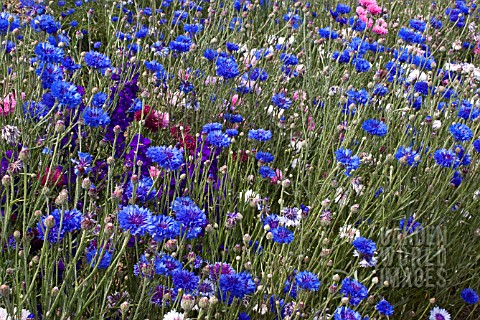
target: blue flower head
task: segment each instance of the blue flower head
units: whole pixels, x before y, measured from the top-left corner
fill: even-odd
[[[462,290],[461,294],[461,298],[468,304],[474,305],[475,304],[479,301],[479,297],[476,291],[470,288],[466,288]]]
[[[290,230],[282,226],[273,229],[271,229],[271,231],[273,235],[273,241],[282,244],[287,244],[291,243],[294,239],[294,233]]]
[[[250,131],[249,129],[248,137],[249,139],[253,139],[258,141],[263,142],[270,140],[272,138],[272,134],[270,130],[260,129],[251,129]]]
[[[382,137],[386,135],[388,131],[388,126],[387,128],[386,124],[381,121],[374,119],[369,119],[365,121],[364,121],[362,125],[362,129],[366,131],[366,132],[370,134],[375,135]]]
[[[211,144],[213,146],[219,148],[224,148],[228,147],[231,143],[230,137],[226,134],[218,130],[213,131],[209,132],[206,138],[207,142]]]
[[[368,289],[360,282],[356,280],[348,278],[345,278],[342,282],[341,286],[340,293],[344,295],[344,297],[349,297],[350,304],[354,306],[358,305],[362,301],[367,298],[368,294]]]
[[[60,106],[65,106],[71,109],[75,108],[81,103],[82,97],[80,93],[78,92],[78,88],[73,84],[69,82],[63,81],[55,81],[51,87],[51,92],[53,97],[58,100]]]
[[[151,159],[152,161],[157,163],[163,168],[167,170],[175,170],[181,167],[184,162],[183,152],[175,147],[157,146],[159,147],[149,147],[146,153],[147,157]]]
[[[150,177],[146,176],[139,180],[135,190],[135,200],[140,203],[145,203],[155,198],[156,192],[155,188],[153,188],[153,181]],[[133,196],[133,191],[135,187],[131,181],[130,181],[125,191],[125,195],[131,200]]]
[[[165,240],[171,239],[179,235],[180,231],[180,224],[171,217],[163,215],[157,215],[152,217],[152,219],[149,231],[149,234],[151,234],[153,239],[157,242],[161,242]]]
[[[334,320],[362,320],[360,313],[349,308],[345,306],[339,306],[335,311],[333,317]]]
[[[219,56],[216,61],[216,75],[222,77],[227,80],[232,79],[240,75],[240,71],[239,71],[237,62],[233,56]]]
[[[287,98],[283,92],[280,93],[276,94],[272,97],[272,103],[277,107],[281,109],[288,110],[290,107],[292,103],[291,99]]]
[[[453,135],[454,139],[458,141],[463,142],[470,140],[473,138],[473,133],[470,128],[466,125],[459,123],[455,123],[457,124],[452,124],[449,128],[450,133]]]
[[[119,224],[121,229],[125,231],[130,231],[131,234],[135,236],[141,236],[145,235],[150,228],[151,223],[152,215],[149,209],[141,207],[137,205],[129,205],[121,209],[118,214],[118,218]]]
[[[103,69],[109,68],[111,67],[111,63],[109,57],[99,52],[95,51],[90,51],[85,54],[84,59],[87,65],[88,66],[94,69],[105,70]]]
[[[348,176],[350,176],[350,172],[357,169],[360,165],[360,159],[357,155],[352,155],[353,152],[349,149],[345,149],[341,148],[342,149],[338,149],[335,153],[336,157],[336,160],[344,166],[346,170],[345,173]]]
[[[58,63],[62,61],[64,57],[64,53],[63,49],[54,46],[49,43],[43,43],[44,42],[37,44],[37,45],[34,50],[34,52],[37,56],[37,58],[41,61],[49,63]]]
[[[303,271],[298,273],[297,273],[295,277],[295,282],[298,287],[305,290],[312,291],[318,291],[320,287],[321,284],[318,278],[314,273],[307,271]]]
[[[102,108],[98,107],[86,107],[84,110],[83,114],[83,118],[85,125],[95,128],[98,127],[104,127],[110,124],[110,120],[111,120],[109,116]]]
[[[386,316],[392,316],[394,311],[394,309],[393,307],[387,300],[383,299],[380,302],[379,301],[375,307],[377,311],[379,311],[380,314]]]

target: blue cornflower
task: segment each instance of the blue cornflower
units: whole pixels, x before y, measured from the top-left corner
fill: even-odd
[[[283,244],[287,244],[291,243],[294,239],[294,233],[290,230],[284,227],[280,226],[279,227],[272,229],[271,230],[273,237],[273,241],[279,243]]]
[[[437,30],[442,28],[443,24],[441,21],[434,17],[432,17],[430,21],[431,26],[435,29],[437,29]]]
[[[473,134],[470,128],[466,125],[458,123],[454,124],[452,124],[449,128],[450,133],[452,134],[455,140],[462,142],[470,140],[473,138]]]
[[[395,155],[396,159],[400,161],[400,163],[405,164],[407,164],[414,167],[417,166],[420,161],[420,156],[417,151],[416,151],[409,147],[406,147],[400,146],[397,151]]]
[[[156,147],[149,147],[146,153],[147,157],[151,159],[152,161],[157,163],[163,168],[167,170],[175,170],[181,167],[184,161],[183,152],[175,147],[158,146]]]
[[[299,61],[298,59],[295,55],[291,54],[282,53],[280,56],[280,60],[284,63],[285,66],[296,65],[300,62]]]
[[[373,241],[363,237],[357,237],[352,243],[356,250],[357,250],[363,254],[366,254],[373,255],[376,249],[376,245]]]
[[[453,186],[458,187],[461,183],[463,179],[461,173],[457,171],[455,171],[451,179],[450,178],[450,182]]]
[[[473,146],[475,150],[475,151],[480,153],[480,139],[476,139],[478,140],[473,141]]]
[[[357,169],[360,165],[360,159],[357,155],[353,156],[352,153],[353,153],[350,149],[346,149],[343,148],[339,149],[335,152],[336,158],[336,160],[344,166],[346,170],[345,173],[348,176],[350,176],[350,172]]]
[[[238,130],[236,129],[228,129],[224,132],[230,137],[234,137],[238,135]]]
[[[402,218],[400,221],[399,226],[402,231],[406,231],[408,233],[406,234],[411,234],[418,230],[419,231],[423,229],[422,225],[419,222],[415,221],[413,217],[411,215],[408,219]]]
[[[375,135],[382,137],[386,135],[388,131],[388,126],[387,128],[386,124],[381,121],[374,119],[368,119],[363,122],[362,127],[363,130],[370,134]]]
[[[188,52],[193,43],[191,38],[187,36],[183,35],[179,35],[175,40],[170,42],[169,45],[169,49],[173,51],[180,52]]]
[[[375,307],[377,311],[378,310],[381,315],[388,316],[392,316],[394,311],[394,309],[393,307],[387,300],[383,299],[380,302],[379,301]]]
[[[338,3],[336,7],[336,8],[335,12],[339,14],[346,14],[350,13],[351,9],[347,4]]]
[[[57,63],[61,62],[64,57],[64,53],[63,49],[54,46],[48,43],[43,43],[44,42],[37,44],[37,45],[34,50],[34,52],[37,56],[39,60],[44,62],[51,63]]]
[[[292,103],[291,99],[287,98],[283,92],[281,92],[279,93],[274,95],[271,100],[273,104],[277,107],[281,109],[288,110],[290,107]]]
[[[421,33],[417,33],[414,31],[407,28],[401,28],[398,34],[399,37],[407,43],[414,43],[421,44],[425,42],[426,38],[422,36],[422,34]]]
[[[389,89],[381,84],[376,84],[378,85],[375,85],[373,94],[381,96],[384,96],[389,93]]]
[[[249,129],[248,137],[249,139],[253,139],[262,142],[268,141],[272,138],[272,134],[270,130],[260,129],[251,129],[250,131]]]
[[[99,269],[107,269],[111,262],[113,256],[111,252],[109,250],[103,249],[99,250],[95,247],[91,247],[93,248],[89,248],[86,254],[86,259],[90,267],[94,268],[96,264]]]
[[[46,226],[45,225],[46,216],[41,217],[41,219],[37,225],[37,229],[39,233],[39,239],[47,240],[51,243],[56,243],[64,238],[65,233],[70,232],[77,230],[81,228],[82,215],[80,211],[75,209],[63,211],[56,209],[49,214],[54,217],[54,225],[49,229],[47,239],[45,239]],[[60,224],[62,224],[62,228],[60,230]]]
[[[175,212],[176,212],[183,209],[183,208],[187,206],[192,206],[196,204],[194,202],[190,197],[187,196],[183,197],[176,197],[171,207],[172,211]]]
[[[366,60],[362,58],[357,58],[351,63],[354,63],[357,72],[366,72],[370,70],[371,66],[371,64]]]
[[[155,269],[155,273],[159,275],[166,275],[170,276],[174,272],[182,269],[182,263],[174,258],[166,254],[164,254],[160,257],[155,259],[154,265]]]
[[[102,108],[90,107],[86,107],[83,113],[83,118],[85,125],[89,126],[90,127],[104,127],[109,124],[110,124],[110,120],[111,120],[108,114]]]
[[[365,31],[366,27],[367,27],[366,23],[361,20],[357,18],[351,17],[348,21],[348,22],[354,31],[362,32]]]
[[[268,78],[268,73],[264,69],[258,68],[254,68],[249,74],[249,78],[250,80],[255,81],[259,80],[260,81],[266,81]],[[248,78],[246,79],[247,81],[248,79]]]
[[[248,272],[240,272],[242,273],[224,274],[220,274],[220,281],[219,285],[221,293],[222,298],[225,300],[230,293],[230,299],[236,298],[241,299],[246,295],[253,294],[256,287],[252,277]]]
[[[207,136],[206,138],[207,142],[208,142],[215,147],[220,148],[224,148],[228,147],[231,143],[231,141],[228,135],[218,130],[214,130],[216,131],[211,131]]]
[[[238,316],[237,320],[249,320],[251,319],[249,315],[245,312],[241,312]]]
[[[474,305],[475,304],[479,301],[479,297],[476,291],[470,288],[466,288],[462,290],[461,294],[461,298],[468,304]]]
[[[91,51],[87,52],[84,57],[84,59],[87,65],[88,66],[93,68],[102,70],[111,67],[111,63],[109,57],[99,52],[95,51]]]
[[[207,134],[214,131],[221,131],[223,127],[224,126],[220,123],[214,122],[215,123],[210,123],[206,124],[202,127],[202,131],[200,132]]]
[[[427,82],[423,81],[417,81],[414,85],[414,91],[424,95],[428,95],[429,91],[429,87]]]
[[[137,205],[128,205],[123,208],[119,211],[118,216],[119,225],[122,230],[129,231],[132,235],[137,236],[135,235],[141,236],[145,235],[150,227],[152,215],[149,209],[141,207]]]
[[[265,179],[267,178],[271,179],[275,177],[276,175],[275,170],[274,170],[267,166],[261,166],[259,170],[259,174]]]
[[[207,279],[205,279],[199,284],[196,293],[201,297],[210,297],[214,295],[216,290],[216,288],[215,284],[211,281]]]
[[[55,20],[51,15],[43,14],[45,15],[40,15],[36,17],[30,22],[30,26],[37,32],[44,31],[48,33],[49,34],[53,34],[57,32],[61,27],[60,23],[56,21]]]
[[[217,76],[220,76],[227,80],[232,79],[236,77],[240,74],[238,67],[238,65],[234,57],[232,56],[220,56],[216,61],[216,72]]]
[[[155,188],[153,188],[153,181],[150,177],[146,176],[139,180],[135,190],[135,200],[140,203],[144,203],[151,200],[155,198],[156,192]],[[135,187],[131,180],[125,190],[125,194],[128,199],[132,199],[133,195],[133,191]]]
[[[198,24],[185,24],[184,26],[184,30],[185,32],[193,35],[193,34],[197,34],[199,32],[203,30],[203,26],[202,25],[197,23]]]
[[[318,32],[321,38],[332,39],[337,39],[338,37],[338,33],[330,28],[331,27],[327,27],[323,28],[320,28]]]
[[[73,84],[69,82],[63,81],[57,81],[52,84],[51,88],[51,92],[54,98],[58,100],[59,105],[68,107],[68,108],[72,109],[76,107],[81,103],[82,97],[78,91],[78,88]]]
[[[264,163],[269,163],[274,161],[274,157],[271,153],[267,152],[259,151],[256,154],[256,158],[259,162]]]
[[[361,314],[345,306],[339,306],[335,311],[333,317],[334,320],[362,320]]]
[[[97,92],[93,97],[92,101],[92,105],[95,107],[102,107],[105,103],[107,99],[107,97],[106,93],[102,92]]]
[[[296,274],[295,278],[295,282],[296,284],[299,288],[311,291],[318,291],[320,287],[321,283],[318,278],[314,273],[307,271],[303,271]]]
[[[63,211],[63,219],[62,226],[62,230],[65,232],[72,232],[80,229],[81,227],[81,222],[83,219],[82,213],[78,210],[77,209],[73,209],[71,210],[67,210]],[[61,218],[62,214],[61,212],[60,212],[59,211],[59,215]]]
[[[183,226],[187,228],[196,228],[205,226],[208,221],[205,212],[196,205],[189,205],[178,208],[175,212],[175,217],[178,222]]]
[[[300,16],[291,12],[290,13],[284,14],[283,19],[284,21],[289,23],[292,27],[294,29],[298,29],[300,25],[301,25],[303,21]]]
[[[164,72],[164,68],[162,64],[161,64],[155,60],[151,60],[153,61],[145,61],[144,64],[148,71],[149,70],[155,72]]]
[[[178,291],[178,289],[183,289],[184,292],[189,293],[190,293],[197,289],[197,288],[199,284],[200,278],[197,276],[192,272],[185,270],[181,269],[173,272],[172,273],[172,281],[175,289]]]
[[[226,46],[227,50],[230,51],[238,51],[239,49],[239,45],[234,43],[228,42],[227,41]]]
[[[36,75],[40,77],[41,82],[44,89],[50,89],[54,82],[63,80],[63,72],[61,68],[56,65],[50,63],[40,62],[36,70]]]
[[[210,61],[213,61],[218,55],[217,51],[209,48],[207,48],[204,50],[203,57]]]
[[[363,300],[367,298],[368,294],[368,289],[360,282],[356,280],[348,278],[345,278],[342,282],[340,291],[345,297],[349,297],[350,304],[355,306],[359,304]]]
[[[434,154],[434,158],[437,164],[442,166],[445,167],[452,167],[455,161],[456,155],[454,151],[445,149],[437,149]]]
[[[78,160],[74,159],[70,160],[75,164],[76,164],[74,171],[76,175],[82,175],[87,174],[92,170],[91,165],[93,158],[90,154],[81,152],[78,152]]]
[[[224,119],[232,123],[241,123],[243,121],[243,117],[239,114],[233,114],[227,113],[225,114],[224,115]]]
[[[421,32],[424,32],[426,28],[426,22],[422,21],[423,20],[411,19],[409,23],[409,26],[414,29]]]
[[[270,228],[271,229],[275,229],[280,226],[280,218],[278,215],[274,214],[270,214],[264,218],[262,222],[264,226],[268,225]]]
[[[153,239],[157,242],[161,242],[168,239],[171,239],[179,235],[180,227],[179,223],[172,218],[168,216],[162,215],[158,215],[156,216],[152,216],[149,232],[152,236]]]
[[[5,34],[14,30],[20,27],[20,22],[19,18],[15,15],[11,14],[7,12],[1,12],[0,15],[0,34]],[[13,21],[9,23],[9,19]]]

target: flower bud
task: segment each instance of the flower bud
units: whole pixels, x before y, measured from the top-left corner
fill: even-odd
[[[204,309],[208,308],[209,304],[209,300],[208,297],[202,297],[201,299],[200,297],[198,304],[200,308]]]
[[[193,309],[193,308],[195,304],[195,297],[190,294],[186,294],[182,296],[181,303],[181,308],[187,312]]]
[[[10,294],[11,292],[9,291],[11,291],[9,286],[5,284],[4,284],[0,286],[0,296],[7,298]]]
[[[55,219],[53,215],[49,215],[46,219],[45,217],[44,224],[47,229],[50,229],[54,227],[55,223]]]

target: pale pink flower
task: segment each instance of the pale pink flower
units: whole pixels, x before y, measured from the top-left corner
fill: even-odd
[[[3,103],[1,100],[0,103],[0,116],[6,116],[13,113],[16,105],[16,100],[15,95],[14,93],[10,93],[3,99]]]
[[[279,181],[282,181],[283,179],[283,174],[281,170],[279,169],[275,169],[275,177],[271,178],[271,181],[269,181],[273,184],[275,184]]]
[[[480,54],[480,43],[476,43],[478,44],[475,46],[474,52],[473,50],[474,54]]]
[[[312,116],[309,116],[308,119],[308,130],[313,132],[315,129],[315,123]]]
[[[367,6],[367,9],[371,14],[376,15],[380,14],[382,12],[382,8],[376,4],[371,4],[373,5]]]
[[[359,5],[356,9],[356,13],[360,16],[366,16],[367,12],[368,11],[364,10],[366,9],[360,6]]]
[[[239,96],[236,94],[232,96],[231,102],[232,106],[236,106],[239,101]]]
[[[359,0],[359,4],[366,7],[373,5],[377,5],[377,4],[376,0]]]
[[[151,178],[154,179],[158,178],[160,176],[161,172],[159,169],[153,166],[152,165],[149,169],[149,173]]]
[[[381,26],[377,25],[375,25],[372,29],[373,32],[379,35],[386,35],[388,32],[389,31],[385,28]]]

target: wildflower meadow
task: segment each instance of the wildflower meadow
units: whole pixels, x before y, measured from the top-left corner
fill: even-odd
[[[362,320],[395,319],[444,320],[480,320],[480,13],[475,0],[341,0],[332,1],[214,0],[77,0],[3,0],[0,16],[0,210],[0,319],[153,319],[168,320],[205,319],[235,320],[262,319]]]

